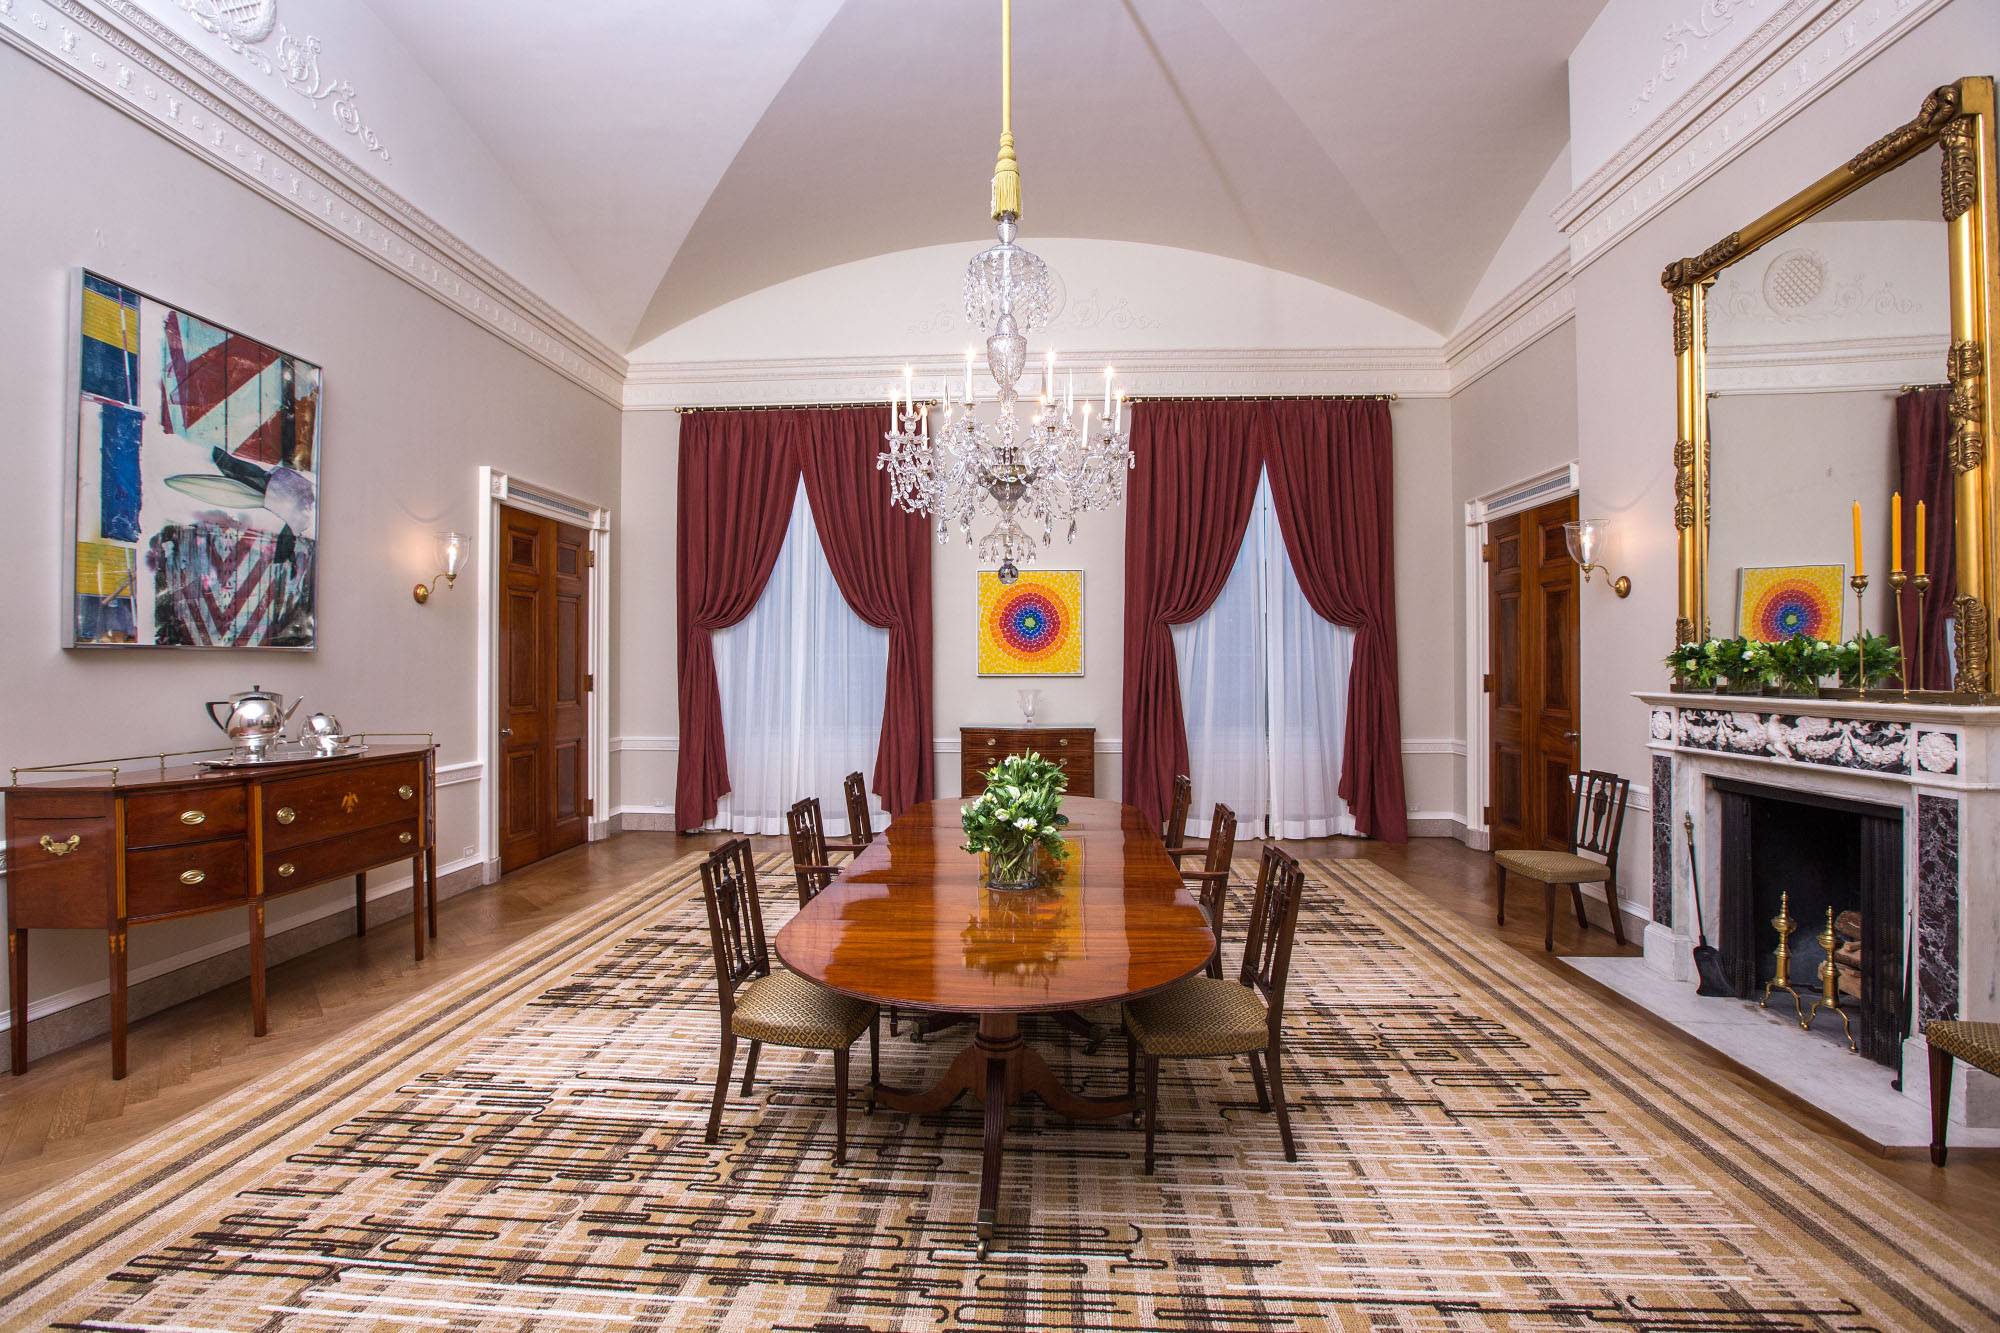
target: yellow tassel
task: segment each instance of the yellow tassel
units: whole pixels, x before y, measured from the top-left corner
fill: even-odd
[[[995,174],[992,183],[992,218],[996,221],[1006,214],[1012,214],[1018,219],[1021,214],[1021,194],[1020,179],[1015,157],[1012,132],[1002,132]]]

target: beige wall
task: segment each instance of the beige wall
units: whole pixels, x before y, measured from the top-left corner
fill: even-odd
[[[1986,72],[2000,43],[2000,5],[1960,3],[1949,6],[1834,87],[1683,198],[1596,258],[1575,276],[1578,409],[1583,509],[1619,522],[1608,562],[1631,575],[1634,587],[1629,599],[1589,596],[1582,603],[1585,765],[1649,776],[1645,709],[1630,692],[1664,684],[1660,659],[1673,642],[1676,600],[1672,451],[1675,429],[1671,305],[1658,280],[1664,264],[1704,248],[1786,198],[1913,115],[1929,89],[1970,73]],[[1649,839],[1628,837],[1620,869],[1628,902],[1650,900]]]
[[[1040,567],[1084,570],[1085,674],[1071,678],[980,678],[975,652],[977,563],[962,540],[933,548],[935,735],[955,745],[959,726],[1019,722],[1018,690],[1027,685],[1043,690],[1040,719],[1098,729],[1099,795],[1120,793],[1124,537],[1123,508],[1082,519],[1074,546],[1056,536]],[[619,508],[620,576],[615,657],[623,685],[614,715],[614,732],[625,744],[614,758],[614,805],[629,825],[664,814],[673,801],[674,754],[657,746],[675,734],[673,536],[678,418],[667,412],[628,412],[624,435],[624,480]],[[1404,735],[1433,742],[1454,738],[1451,617],[1438,614],[1437,589],[1449,585],[1456,560],[1456,521],[1444,491],[1428,483],[1451,469],[1450,408],[1442,399],[1404,400],[1392,406],[1397,480],[1395,507]],[[1405,755],[1409,806],[1420,813],[1455,812],[1454,759],[1448,747]],[[959,794],[959,756],[946,748],[937,757],[939,795]]]
[[[200,703],[259,683],[331,710],[353,729],[436,731],[446,768],[476,759],[477,598],[468,578],[419,608],[409,588],[434,573],[436,529],[477,530],[477,466],[488,463],[607,505],[618,492],[617,410],[10,48],[0,46],[0,122],[47,129],[10,137],[5,261],[0,271],[0,491],[11,499],[0,554],[10,576],[0,675],[12,683],[0,710],[0,762],[16,765],[207,745],[218,738]],[[65,370],[74,336],[67,298],[72,268],[81,264],[321,364],[325,377],[319,652],[70,651],[58,648]],[[103,990],[104,941],[78,932],[37,932],[32,942],[31,1013]],[[244,934],[240,913],[136,928],[129,946],[135,976],[225,948]],[[472,855],[483,785],[475,779],[440,790],[440,857],[446,869]],[[283,898],[271,914],[274,932],[352,901],[347,886],[330,886]]]

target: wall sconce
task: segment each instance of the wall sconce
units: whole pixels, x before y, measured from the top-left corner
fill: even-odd
[[[1580,568],[1586,582],[1590,581],[1593,571],[1609,572],[1596,560],[1602,549],[1610,524],[1604,520],[1583,520],[1564,523],[1566,542],[1569,552]],[[1610,580],[1611,590],[1621,599],[1627,597],[1631,590],[1631,580],[1624,575]]]
[[[438,579],[442,578],[450,586],[455,586],[456,575],[463,566],[470,544],[470,538],[452,530],[438,533],[437,542],[438,555],[442,568],[439,575],[435,576],[428,586],[422,583],[417,584],[413,591],[414,600],[420,604],[427,603],[434,591]]]

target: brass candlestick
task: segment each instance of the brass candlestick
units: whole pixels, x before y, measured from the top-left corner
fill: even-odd
[[[1867,671],[1865,665],[1865,638],[1866,634],[1864,600],[1869,578],[1865,573],[1857,573],[1850,577],[1849,583],[1855,594],[1857,605],[1857,661],[1861,664],[1858,671],[1857,694],[1865,696],[1867,689]]]
[[[1927,655],[1927,644],[1925,638],[1925,596],[1932,577],[1927,573],[1920,571],[1911,577],[1911,584],[1916,591],[1916,638],[1917,688],[1921,693],[1926,687],[1924,676]],[[1905,655],[1904,670],[1909,671],[1910,645],[1906,643],[1902,646]]]
[[[1889,578],[1894,603],[1898,645],[1903,648],[1903,660],[1898,674],[1901,681],[1903,695],[1906,699],[1910,692],[1908,643],[1904,631],[1903,591],[1911,579],[1904,571],[1899,568],[1891,571]],[[1866,669],[1864,659],[1860,663],[1864,686]]]
[[[1825,955],[1817,973],[1822,985],[1822,998],[1816,1001],[1801,1022],[1802,1029],[1809,1028],[1813,1020],[1822,1009],[1834,1012],[1842,1021],[1844,1033],[1852,1051],[1857,1049],[1847,1013],[1838,1006],[1837,971],[1834,952],[1838,942],[1834,926],[1834,909],[1829,905],[1826,915],[1826,927],[1817,940],[1822,945]]]
[[[1765,988],[1759,1007],[1768,1007],[1769,996],[1773,989],[1782,989],[1793,998],[1796,1013],[1804,1026],[1805,1019],[1804,1008],[1798,993],[1789,981],[1790,953],[1789,941],[1797,926],[1796,921],[1788,915],[1788,893],[1781,893],[1780,913],[1769,922],[1779,932],[1779,941],[1776,953],[1774,976]]]

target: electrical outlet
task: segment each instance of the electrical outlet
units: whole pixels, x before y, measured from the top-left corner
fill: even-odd
[[[665,803],[664,798],[655,798],[652,804],[656,807],[664,807]]]
[[[463,848],[462,856],[469,857],[476,855],[476,847],[472,845],[468,845]]]

